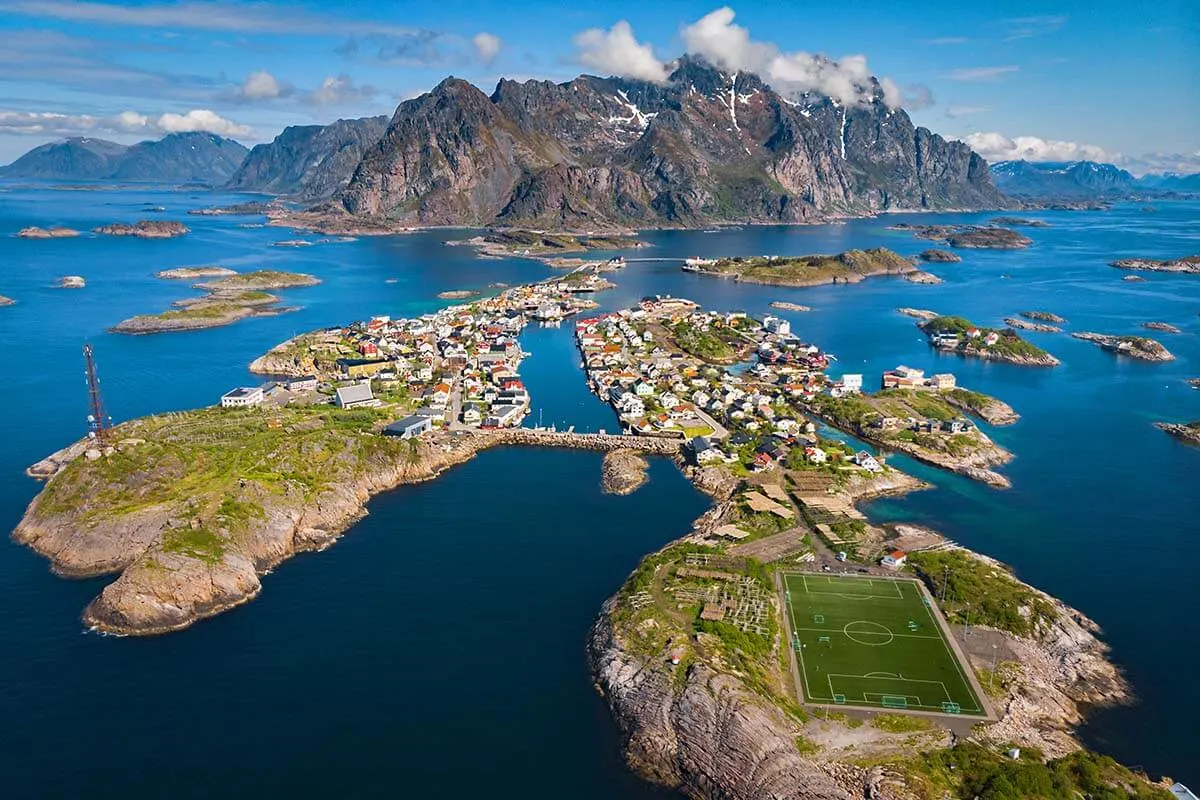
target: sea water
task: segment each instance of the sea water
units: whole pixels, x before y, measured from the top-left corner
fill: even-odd
[[[291,559],[265,578],[260,599],[181,633],[141,641],[85,633],[78,615],[107,579],[69,582],[51,576],[43,559],[16,545],[0,546],[0,709],[0,770],[6,796],[252,796],[266,794],[582,797],[651,797],[658,794],[625,771],[614,724],[591,685],[583,654],[587,631],[600,606],[644,555],[684,532],[708,504],[667,461],[654,460],[648,485],[627,498],[601,494],[598,454],[506,448],[485,453],[430,483],[399,488],[371,501],[370,514],[329,551]],[[831,372],[862,372],[870,384],[896,364],[956,373],[960,384],[1007,400],[1023,417],[1015,426],[987,431],[1018,457],[1005,468],[1015,487],[1002,492],[905,460],[904,466],[937,488],[867,506],[876,521],[917,521],[1013,566],[1021,577],[1094,617],[1138,696],[1135,705],[1094,713],[1082,731],[1088,743],[1128,763],[1194,783],[1192,723],[1200,709],[1188,667],[1200,654],[1192,549],[1200,533],[1199,452],[1154,429],[1152,422],[1200,419],[1200,396],[1183,379],[1200,376],[1200,277],[1154,274],[1132,284],[1107,262],[1126,256],[1172,257],[1200,251],[1200,203],[1168,202],[1150,212],[1133,203],[1102,212],[1039,212],[1049,227],[1026,230],[1035,244],[1021,251],[962,251],[962,263],[929,265],[946,283],[927,287],[892,278],[806,289],[752,286],[681,272],[684,256],[826,253],[882,245],[912,255],[930,245],[887,227],[896,222],[984,222],[988,214],[904,215],[814,227],[756,227],[718,232],[647,232],[611,291],[593,296],[607,309],[624,307],[651,293],[687,296],[711,308],[783,315],[798,334],[839,356]],[[444,230],[293,248],[273,246],[297,234],[254,225],[260,218],[187,216],[187,210],[251,199],[246,196],[157,191],[65,191],[43,186],[0,189],[0,293],[19,302],[0,310],[0,527],[13,528],[39,486],[22,469],[84,433],[87,401],[80,347],[94,344],[107,410],[116,420],[209,404],[232,386],[257,382],[245,366],[272,345],[296,333],[378,314],[412,315],[438,308],[437,292],[542,279],[555,271],[533,260],[480,258],[468,247],[446,245],[473,232]],[[1135,334],[1151,319],[1179,325],[1180,335],[1152,333],[1179,357],[1169,364],[1131,363],[1063,334],[1023,334],[1062,359],[1060,368],[1034,369],[936,355],[897,306],[927,308],[992,325],[1021,310],[1049,310],[1068,318],[1067,330]],[[312,272],[323,284],[279,293],[300,311],[206,331],[133,337],[105,332],[124,317],[160,311],[197,290],[152,276],[159,269],[206,264]],[[526,423],[616,430],[616,418],[585,386],[569,322],[557,328],[529,327],[522,337],[534,412]],[[16,239],[21,226],[60,224],[79,229],[143,218],[179,219],[193,228],[183,239]],[[83,290],[54,289],[56,277],[84,275]],[[774,299],[812,306],[809,314],[771,310]]]

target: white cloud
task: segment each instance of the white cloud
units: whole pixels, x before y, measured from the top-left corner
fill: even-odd
[[[204,131],[231,137],[254,138],[254,130],[227,119],[208,109],[194,109],[185,114],[167,113],[154,117],[132,111],[125,111],[112,116],[72,115],[49,112],[32,112],[0,111],[0,133],[48,136],[87,136],[101,134],[140,134],[153,136],[171,133]]]
[[[503,43],[501,38],[493,34],[486,32],[480,32],[473,37],[472,43],[479,58],[485,64],[490,65],[499,53]]]
[[[240,89],[239,95],[244,98],[250,100],[270,99],[280,97],[284,89],[276,78],[264,69],[249,74],[244,81]]]
[[[1037,15],[1010,19],[1002,21],[1008,30],[1005,41],[1010,41],[1043,35],[1055,32],[1067,23],[1068,17],[1064,15]]]
[[[320,86],[304,96],[305,101],[314,105],[337,105],[365,101],[374,96],[378,91],[375,87],[368,85],[358,86],[350,75],[342,74],[337,76],[329,76],[325,78]]]
[[[723,7],[712,12],[682,29],[681,36],[688,52],[701,55],[724,69],[750,71],[759,75],[778,91],[788,94],[815,92],[828,96],[848,105],[869,103],[875,98],[875,93],[866,59],[864,55],[851,55],[835,61],[822,55],[815,55],[800,51],[785,53],[772,43],[754,40],[747,29],[734,23],[735,13],[731,7]],[[904,102],[904,94],[895,82],[885,78],[881,82],[884,102],[894,109]]]
[[[992,80],[1002,76],[1020,70],[1019,66],[1013,65],[1000,66],[968,68],[955,70],[947,74],[946,78],[957,81],[979,81]]]
[[[396,34],[412,33],[413,29],[380,24],[375,19],[365,18],[356,20],[309,13],[294,7],[284,11],[265,3],[239,4],[190,0],[169,3],[119,4],[81,0],[5,0],[5,13],[42,18],[53,18],[77,23],[155,28],[173,28],[244,33],[339,35],[350,33],[373,33]]]
[[[966,135],[962,140],[988,161],[1023,160],[1035,162],[1087,160],[1098,161],[1108,161],[1119,158],[1119,154],[1110,155],[1098,146],[1067,141],[1049,140],[1034,136],[1021,136],[1010,138],[996,132],[979,132]]]
[[[1149,173],[1158,173],[1169,172],[1181,174],[1190,174],[1200,172],[1200,150],[1190,153],[1149,153],[1138,156],[1120,157],[1115,162],[1128,170],[1135,175],[1139,176]]]
[[[666,65],[655,56],[651,45],[637,42],[629,22],[623,20],[618,22],[608,31],[598,28],[588,29],[576,35],[573,40],[577,51],[576,58],[579,63],[605,74],[645,80],[657,83],[664,83],[669,75]]]

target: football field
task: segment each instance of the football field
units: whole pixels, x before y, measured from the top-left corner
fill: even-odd
[[[954,649],[919,584],[911,579],[787,573],[782,576],[792,644],[798,665],[804,698],[810,703],[924,711],[984,717],[988,714]]]

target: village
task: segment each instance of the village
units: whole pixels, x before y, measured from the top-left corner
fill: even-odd
[[[518,371],[524,354],[517,337],[529,322],[552,324],[597,305],[584,296],[611,286],[593,270],[581,269],[555,280],[507,289],[494,297],[452,306],[414,318],[373,317],[366,321],[304,335],[276,348],[289,373],[304,367],[309,371],[260,386],[234,388],[220,398],[221,407],[331,403],[342,409],[385,408],[397,417],[382,433],[408,439],[437,428],[451,430],[511,428],[519,426],[530,410],[530,397]]]

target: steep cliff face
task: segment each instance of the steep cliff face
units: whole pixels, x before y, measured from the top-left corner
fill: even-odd
[[[325,200],[345,188],[365,152],[379,140],[387,129],[388,117],[381,116],[358,119],[340,120],[325,126],[289,126],[271,142],[254,147],[226,186],[230,190],[259,192],[293,197],[303,201]]]
[[[681,58],[667,84],[584,76],[567,83],[501,81],[490,98],[464,81],[449,78],[428,94],[400,105],[381,141],[365,155],[341,200],[350,213],[407,224],[496,223],[573,227],[612,225],[696,225],[714,221],[803,222],[834,214],[856,214],[888,209],[1002,207],[1007,203],[992,184],[986,163],[966,146],[914,127],[902,109],[888,109],[876,84],[871,103],[848,108],[822,96],[783,97],[750,73],[725,73],[696,56]]]

